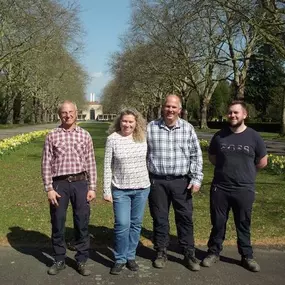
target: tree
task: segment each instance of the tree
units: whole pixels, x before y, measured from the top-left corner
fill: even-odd
[[[21,123],[25,121],[40,122],[50,120],[59,101],[65,98],[74,99],[80,103],[84,102],[84,91],[88,76],[78,63],[76,51],[81,44],[78,40],[81,32],[81,28],[78,19],[78,8],[75,4],[70,2],[64,6],[61,1],[49,0],[9,0],[5,1],[0,0],[1,7],[0,16],[0,70],[5,71],[5,75],[0,78],[0,122],[5,123]]]
[[[213,18],[214,10],[212,6],[207,5],[207,1],[188,1],[184,0],[176,1],[147,1],[139,0],[133,2],[132,40],[136,41],[147,42],[157,46],[161,51],[161,60],[166,57],[170,63],[170,68],[165,72],[165,77],[172,81],[173,91],[181,95],[184,110],[191,95],[194,92],[198,94],[200,102],[201,123],[201,127],[206,127],[208,104],[216,86],[221,79],[225,77],[225,67],[220,67],[217,63],[217,59],[220,55],[220,51],[219,46],[222,39],[223,35],[218,28],[218,22]]]
[[[267,121],[272,119],[271,114],[268,112],[270,104],[274,99],[275,96],[280,96],[280,86],[281,88],[285,78],[284,67],[284,61],[270,45],[264,44],[258,51],[251,59],[251,63],[249,68],[247,81],[246,84],[246,96],[247,102],[254,104],[255,107],[258,112],[258,117],[263,121]],[[281,105],[279,105],[279,111]],[[280,115],[282,114],[278,112]]]
[[[226,114],[229,101],[230,101],[231,90],[229,82],[225,81],[221,81],[217,86],[212,96],[210,103],[208,114],[208,119],[211,120],[215,118],[216,119],[220,119]]]

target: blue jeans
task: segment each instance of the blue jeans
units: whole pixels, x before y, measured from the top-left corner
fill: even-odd
[[[136,250],[139,241],[143,217],[146,203],[151,188],[137,189],[123,189],[113,188],[112,191],[113,198],[114,222],[114,231],[115,237],[114,252],[115,262],[120,263],[125,263],[129,260],[135,260]]]

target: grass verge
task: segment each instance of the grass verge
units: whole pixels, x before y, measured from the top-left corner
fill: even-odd
[[[33,141],[30,145],[25,145],[11,154],[3,156],[0,160],[1,176],[0,193],[0,206],[2,217],[0,224],[0,244],[5,245],[34,245],[50,243],[50,224],[48,203],[43,189],[40,172],[40,162],[44,138]],[[285,184],[284,176],[273,175],[263,170],[258,174],[256,186],[256,201],[254,205],[252,224],[252,240],[254,244],[265,245],[285,245],[285,197],[284,192]],[[104,146],[107,134],[108,123],[95,123],[93,124],[81,124],[81,126],[88,130],[93,137],[98,173],[98,189],[96,202],[92,204],[92,211],[90,221],[90,232],[92,236],[92,242],[95,246],[112,243],[113,214],[112,205],[102,200],[102,189]],[[209,211],[209,189],[213,172],[213,168],[204,156],[204,171],[205,177],[201,191],[194,196],[194,207],[195,237],[197,245],[205,245],[211,229]],[[141,238],[141,242],[147,245],[151,245],[152,225],[152,220],[147,206],[145,213]],[[226,244],[235,244],[236,234],[233,220],[231,214],[227,228]],[[72,238],[72,214],[69,208],[66,224],[67,228],[66,233],[67,239]],[[171,211],[170,222],[170,233],[174,241],[176,234],[173,211]]]
[[[285,136],[281,135],[278,133],[258,132],[264,140],[268,140],[277,141],[285,142]],[[204,130],[195,127],[196,132],[199,133],[199,132],[202,133],[214,134],[221,129],[202,129]]]

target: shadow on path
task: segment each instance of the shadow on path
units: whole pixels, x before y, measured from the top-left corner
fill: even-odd
[[[48,267],[52,265],[53,261],[50,237],[37,231],[27,230],[17,226],[9,228],[10,232],[7,234],[7,238],[10,244],[14,249],[23,254],[32,256]],[[89,227],[91,247],[90,252],[90,259],[108,268],[112,266],[114,261],[113,252],[113,229],[102,226],[97,227],[91,224]],[[170,243],[168,249],[168,260],[172,262],[178,263],[183,265],[183,256],[176,236],[170,235]],[[144,245],[140,242],[137,249],[137,256],[152,261],[155,259],[156,253],[152,248]],[[72,251],[75,251],[73,236],[73,229],[68,227],[66,229],[66,240],[67,248]],[[221,256],[220,261],[232,264],[240,264],[239,260],[234,259],[223,256]],[[76,270],[77,267],[76,262],[73,258],[66,257],[66,265]],[[196,256],[200,261],[207,255],[206,251],[196,248]],[[148,239],[152,240],[152,231],[142,228],[142,236]]]
[[[39,232],[30,230],[26,230],[18,226],[14,226],[9,228],[10,232],[7,234],[7,238],[11,246],[19,252],[26,255],[30,255],[37,259],[42,263],[48,266],[52,264],[53,260],[51,256],[53,251],[49,248],[50,242],[50,238],[46,235]]]
[[[9,228],[10,232],[7,234],[7,239],[9,243],[14,249],[23,254],[32,256],[42,263],[48,267],[50,267],[54,261],[53,256],[53,252],[51,246],[51,241],[50,237],[44,234],[37,231],[30,230],[26,230],[18,226],[14,226]],[[100,237],[100,241],[108,241],[108,239],[112,234],[112,230],[104,227],[98,227],[90,226],[91,243],[90,258],[91,259],[107,267],[111,266],[113,262],[111,261],[112,257],[112,252],[109,247],[109,243],[99,244],[95,239],[96,235]],[[75,252],[75,248],[73,246],[73,228],[66,227],[66,231],[65,232],[67,249]],[[74,259],[67,256],[65,260],[66,265],[76,270],[77,266],[76,262]],[[109,237],[105,240],[102,236],[105,233]]]
[[[169,245],[167,251],[167,256],[169,261],[176,262],[180,264],[184,265],[183,260],[183,253],[179,245],[177,236],[171,235],[170,236]],[[141,244],[138,248],[137,255],[143,258],[147,259],[154,260],[156,256],[156,252],[152,249]],[[220,257],[220,261],[227,263],[234,264],[240,264],[240,261],[236,259],[231,258],[221,255]],[[195,253],[197,258],[202,261],[207,255],[207,251],[203,250],[200,249],[196,247],[195,249]],[[152,238],[153,232],[144,228],[142,228],[142,230],[141,235],[146,238],[150,240],[152,240]],[[181,259],[171,254],[171,252],[173,252],[181,255],[182,257]]]

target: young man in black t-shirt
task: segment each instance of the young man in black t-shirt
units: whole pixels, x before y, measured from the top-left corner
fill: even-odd
[[[228,116],[229,126],[217,132],[212,139],[209,148],[209,160],[215,167],[214,174],[210,194],[210,207],[212,227],[211,234],[208,243],[208,256],[202,261],[202,266],[209,267],[219,260],[219,256],[221,251],[226,232],[226,225],[230,209],[232,209],[237,233],[237,242],[238,250],[242,258],[241,263],[244,267],[251,271],[256,272],[260,271],[260,267],[253,257],[253,252],[250,239],[250,230],[252,207],[255,197],[255,181],[257,170],[263,168],[267,165],[267,153],[265,143],[257,132],[245,125],[244,121],[247,116],[246,104],[242,101],[233,101],[229,107]]]

